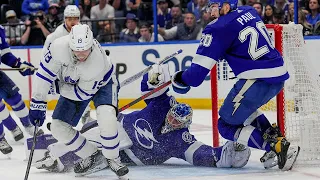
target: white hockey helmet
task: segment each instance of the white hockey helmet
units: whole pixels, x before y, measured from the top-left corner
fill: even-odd
[[[70,48],[74,51],[84,51],[90,49],[93,45],[93,34],[91,30],[88,25],[84,24],[80,24],[73,26],[70,33],[69,34],[69,44]]]
[[[66,7],[64,11],[64,18],[69,17],[78,17],[80,20],[80,11],[76,5],[70,5],[66,6]]]

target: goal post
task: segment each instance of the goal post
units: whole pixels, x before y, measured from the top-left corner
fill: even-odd
[[[285,25],[266,25],[269,34],[275,47],[283,56],[285,65],[291,77],[285,83],[284,89],[273,99],[268,103],[259,109],[273,122],[277,122],[280,129],[285,135],[288,140],[294,145],[298,145],[302,148],[296,164],[311,165],[320,165],[320,80],[306,53],[304,40],[302,32],[303,27],[298,24],[289,24]],[[221,145],[224,141],[219,134],[217,126],[218,122],[218,110],[226,96],[232,87],[230,84],[234,84],[236,79],[230,79],[231,75],[228,70],[229,66],[223,61],[217,63],[216,67],[211,72],[212,115],[213,145],[216,146]],[[268,117],[268,114],[272,114],[272,118]],[[223,77],[226,73],[227,78]],[[227,72],[223,71],[227,68]]]

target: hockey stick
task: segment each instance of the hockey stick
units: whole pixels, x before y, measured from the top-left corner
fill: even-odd
[[[136,99],[124,106],[119,109],[118,108],[118,112],[121,112],[125,110],[139,102],[145,99],[151,95],[157,92],[171,84],[171,81],[167,81],[169,82],[164,83],[156,88],[145,94]],[[87,131],[87,130],[98,126],[98,123],[96,122],[88,126],[84,129],[82,129],[81,128],[80,133],[83,133]],[[48,125],[49,123],[47,124],[48,130],[50,125]]]
[[[129,84],[143,76],[145,74],[152,69],[152,65],[149,65],[148,67],[132,76],[128,78],[120,83],[120,88]],[[184,50],[180,49],[179,50],[172,54],[166,57],[157,63],[159,64],[159,65],[164,63],[166,62],[175,56],[181,53],[182,53],[182,51]]]
[[[26,69],[24,68],[0,68],[0,71],[20,71]],[[38,70],[38,68],[33,68],[36,70]]]
[[[32,162],[34,152],[36,144],[37,137],[38,127],[36,124],[33,136],[33,142],[32,147],[30,151],[28,162],[27,167],[25,174],[24,180],[28,180],[28,178]],[[35,123],[38,124],[38,121]]]

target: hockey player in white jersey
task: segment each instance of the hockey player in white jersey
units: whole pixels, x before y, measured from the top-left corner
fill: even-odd
[[[93,34],[88,25],[83,25],[79,24],[72,27],[70,34],[57,39],[51,44],[41,62],[34,81],[30,112],[30,120],[34,125],[41,126],[45,121],[47,104],[46,99],[51,85],[56,79],[60,79],[56,90],[60,95],[58,102],[52,116],[52,133],[55,139],[64,144],[83,160],[75,164],[74,171],[79,175],[85,175],[91,173],[108,166],[120,177],[125,176],[128,172],[128,168],[119,161],[119,142],[117,124],[117,110],[119,85],[115,75],[115,69],[110,59],[102,49],[99,43],[93,38]],[[97,110],[97,118],[99,125],[102,148],[102,152],[95,146],[87,142],[86,138],[73,128],[77,125],[83,112],[92,99]]]
[[[250,156],[250,149],[242,145],[228,141],[225,145],[218,147],[212,147],[197,140],[196,137],[188,130],[192,121],[193,111],[189,105],[182,103],[178,103],[173,96],[168,95],[169,88],[168,87],[150,96],[145,101],[148,106],[139,111],[135,111],[131,113],[118,115],[118,120],[120,143],[120,155],[122,163],[127,163],[131,165],[158,165],[173,157],[183,160],[195,166],[201,166],[223,168],[239,168],[246,165]],[[55,140],[49,133],[37,138],[38,147],[35,151],[36,160],[32,166],[54,172],[63,172],[68,171],[73,166],[72,162],[79,159],[75,153],[69,151],[64,144]],[[152,70],[144,76],[141,82],[141,91],[143,94],[148,92],[170,79],[169,69],[167,64],[159,66],[154,65]],[[88,139],[88,143],[92,143],[101,148],[99,130],[96,126],[92,126],[96,122],[88,122],[82,128],[81,133]],[[32,139],[27,140],[27,146],[30,151],[32,144]]]
[[[48,48],[53,41],[58,38],[63,36],[68,35],[74,25],[76,25],[80,23],[80,11],[76,5],[67,5],[64,11],[64,23],[57,27],[55,31],[49,35],[48,36],[43,47],[43,56],[46,53]],[[86,121],[90,119],[90,106],[88,105],[84,113],[81,118],[83,120],[81,121]]]
[[[80,12],[77,6],[75,5],[67,5],[64,11],[64,23],[58,26],[54,32],[47,36],[43,49],[45,53],[46,51],[44,50],[48,49],[48,48],[53,41],[58,38],[63,36],[68,35],[71,30],[71,28],[75,25],[79,24],[80,20]]]

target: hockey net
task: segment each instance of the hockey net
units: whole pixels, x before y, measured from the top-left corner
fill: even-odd
[[[300,154],[297,161],[297,165],[320,165],[320,88],[319,77],[315,72],[310,61],[308,61],[308,57],[305,50],[305,44],[302,32],[302,25],[290,24],[288,25],[267,25],[268,31],[276,47],[284,58],[285,63],[290,75],[290,79],[286,81],[284,89],[278,95],[278,96],[262,107],[260,108],[265,114],[271,122],[277,122],[279,127],[289,141],[294,145],[299,145],[301,148]],[[213,138],[214,147],[220,145],[225,141],[219,135],[217,127],[218,113],[218,109],[222,104],[228,92],[236,81],[236,79],[232,79],[232,73],[230,73],[230,68],[225,61],[221,61],[215,66],[215,70],[211,72],[212,100]]]

